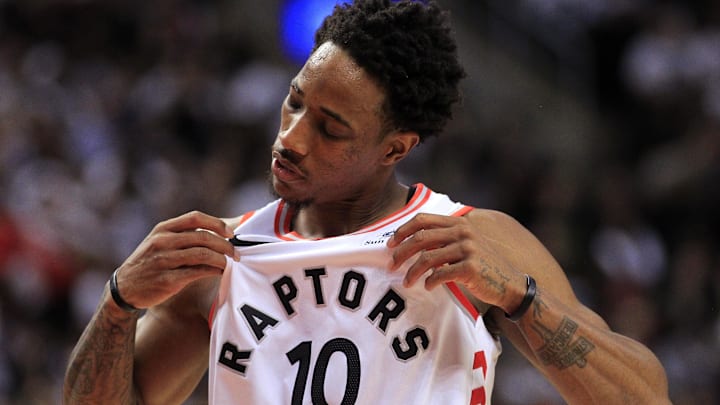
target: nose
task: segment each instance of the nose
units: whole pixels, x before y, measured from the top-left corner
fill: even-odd
[[[288,119],[287,126],[283,121],[278,136],[278,142],[282,148],[299,158],[306,156],[309,150],[310,130],[306,117],[302,114],[295,115],[291,115]]]

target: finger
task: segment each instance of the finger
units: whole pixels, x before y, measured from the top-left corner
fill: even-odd
[[[439,268],[444,266],[449,263],[454,263],[460,260],[461,256],[456,247],[452,246],[448,246],[431,250],[425,250],[419,254],[416,261],[411,265],[406,274],[404,280],[404,286],[409,287],[415,284],[423,275],[429,271],[434,271]]]
[[[194,247],[190,248],[170,251],[155,255],[153,259],[155,267],[163,269],[176,269],[195,266],[204,266],[222,269],[226,266],[227,260],[225,255],[204,247]]]
[[[415,234],[422,229],[431,229],[451,226],[457,218],[449,216],[424,213],[418,214],[412,219],[399,227],[388,241],[388,247],[395,247],[411,236]]]
[[[219,269],[224,269],[227,264],[227,259],[225,254],[219,253],[210,249],[202,247],[193,247],[185,249],[179,250],[172,253],[181,264],[182,267],[193,266],[207,266]],[[172,267],[177,269],[178,266]]]
[[[454,239],[451,231],[446,228],[440,228],[436,229],[421,229],[412,235],[412,237],[405,240],[398,246],[394,249],[392,257],[393,259],[390,270],[395,270],[416,254],[423,251],[435,249],[445,246],[448,244],[453,243]]]
[[[164,301],[169,297],[174,295],[192,282],[199,279],[214,276],[221,276],[226,266],[218,266],[217,262],[212,265],[203,264],[191,265],[187,263],[181,266],[167,269],[160,271],[140,271],[130,272],[123,269],[117,273],[117,283],[123,299],[138,308],[148,308]],[[176,258],[156,257],[155,262],[165,261],[169,263],[177,264]]]
[[[221,219],[204,213],[199,211],[192,211],[175,218],[170,219],[162,222],[156,226],[156,230],[162,231],[177,232],[198,229],[202,229],[214,232],[223,237],[231,237],[234,231]]]
[[[431,290],[440,285],[450,282],[456,282],[463,285],[467,284],[470,278],[469,274],[471,271],[465,263],[461,262],[460,263],[450,264],[435,268],[433,272],[425,279],[424,286],[426,290]]]
[[[236,228],[254,213],[252,211],[236,217],[230,218],[221,218],[227,225],[229,228],[234,230]]]
[[[234,256],[234,248],[228,240],[214,233],[203,230],[194,229],[182,232],[165,232],[152,234],[147,242],[155,251],[165,251],[181,249],[185,249],[193,247],[204,247],[225,255]]]
[[[205,247],[227,256],[233,256],[235,252],[235,248],[229,240],[214,233],[200,229],[200,230],[187,231],[180,234],[173,234],[179,236],[176,241],[175,248]]]
[[[199,279],[209,277],[218,276],[222,275],[224,268],[222,269],[212,266],[196,265],[198,266],[189,266],[176,269],[175,273],[180,274],[183,278],[185,284],[188,284]]]
[[[506,306],[502,304],[509,297],[522,297],[525,290],[517,287],[524,284],[524,274],[517,272],[511,274],[484,262],[480,265],[466,261],[456,262],[437,268],[426,278],[424,283],[427,291],[449,282],[455,282],[464,286],[468,292],[486,304],[498,306],[506,310]]]

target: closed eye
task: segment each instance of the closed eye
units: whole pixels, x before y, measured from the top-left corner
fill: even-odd
[[[292,110],[299,110],[302,106],[302,104],[295,99],[295,98],[290,94],[289,93],[285,100],[285,103],[288,108]]]
[[[327,139],[338,140],[342,138],[342,137],[338,135],[336,135],[330,132],[327,128],[327,127],[322,126],[320,129],[324,137],[329,138]]]

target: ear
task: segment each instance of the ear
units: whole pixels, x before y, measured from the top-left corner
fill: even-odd
[[[393,165],[404,159],[415,146],[419,144],[420,138],[416,132],[408,131],[399,131],[387,135],[386,142],[384,142],[386,146],[386,153],[381,161],[387,165]]]

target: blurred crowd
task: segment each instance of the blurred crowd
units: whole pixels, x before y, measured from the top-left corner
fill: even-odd
[[[424,144],[399,168],[403,182],[422,182],[467,204],[503,210],[515,216],[541,239],[565,269],[581,300],[601,314],[614,330],[640,340],[656,351],[668,374],[672,399],[677,404],[720,403],[720,354],[720,148],[720,7],[710,2],[524,0],[519,2],[440,0],[451,9],[468,78],[463,84],[464,101],[445,134]],[[149,2],[73,0],[0,0],[0,404],[57,404],[68,354],[93,311],[107,278],[157,222],[196,208],[218,216],[235,216],[270,199],[265,179],[281,101],[298,66],[282,54],[276,21],[281,0],[263,2],[167,0]],[[550,386],[506,344],[493,401],[497,404],[562,404]],[[204,386],[188,403],[204,403]]]

